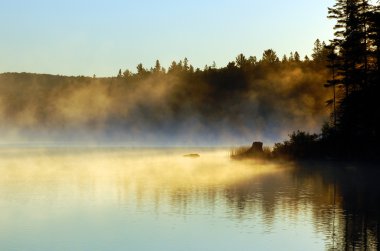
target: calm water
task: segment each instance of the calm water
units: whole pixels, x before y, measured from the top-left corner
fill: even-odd
[[[356,165],[343,165],[334,169],[326,165],[298,167],[287,164],[262,163],[251,161],[230,161],[228,150],[192,149],[174,149],[138,150],[117,148],[67,149],[13,149],[1,148],[0,153],[0,250],[57,251],[78,250],[176,250],[218,251],[229,250],[378,250],[380,220],[379,172],[375,171],[359,172]],[[195,152],[199,153],[201,158],[186,158],[182,155]]]

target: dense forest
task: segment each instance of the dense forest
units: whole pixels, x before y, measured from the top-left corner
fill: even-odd
[[[154,67],[147,69],[140,63],[137,67],[137,72],[133,73],[129,70],[116,70],[117,76],[108,78],[84,77],[74,77],[21,73],[8,73],[0,74],[0,129],[11,137],[42,140],[76,140],[84,136],[87,140],[101,140],[120,141],[126,144],[169,145],[219,145],[244,144],[254,138],[265,140],[270,143],[286,137],[288,131],[299,128],[315,131],[326,118],[328,113],[324,104],[330,92],[322,87],[328,75],[325,60],[327,53],[323,42],[316,40],[312,56],[301,58],[297,51],[279,58],[273,49],[265,50],[260,60],[253,56],[239,55],[225,67],[217,68],[214,64],[203,69],[195,69],[186,58],[177,62],[175,61],[165,70],[157,59]]]
[[[290,140],[275,145],[274,154],[279,155],[286,155],[298,158],[330,157],[348,159],[370,159],[379,158],[380,154],[379,134],[380,122],[380,108],[377,96],[379,92],[380,76],[380,12],[379,5],[373,4],[366,0],[337,0],[335,5],[328,10],[329,17],[336,20],[334,39],[325,47],[328,51],[327,60],[327,66],[330,72],[330,77],[325,86],[331,90],[331,98],[326,102],[332,107],[331,120],[323,126],[321,134],[312,134],[300,131],[295,132],[290,135]]]
[[[271,143],[286,138],[289,132],[294,131],[286,142],[275,144],[273,155],[300,158],[322,157],[353,158],[373,158],[379,155],[379,107],[376,96],[379,92],[379,70],[380,16],[379,5],[366,0],[337,0],[335,5],[328,9],[328,17],[336,20],[334,39],[327,43],[316,40],[311,56],[301,57],[297,51],[281,57],[272,49],[265,50],[260,58],[241,54],[225,66],[218,68],[215,63],[202,69],[194,68],[187,58],[174,62],[166,69],[158,61],[149,69],[138,63],[135,72],[120,69],[115,77],[103,78],[78,76],[72,77],[25,73],[0,73],[0,130],[10,142],[15,139],[60,140],[77,140],[81,139],[117,141],[133,145],[229,145],[245,143],[254,139]]]

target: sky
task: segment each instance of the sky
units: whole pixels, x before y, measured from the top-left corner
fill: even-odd
[[[254,55],[260,58],[265,49],[274,49],[280,57],[293,51],[298,51],[301,56],[310,55],[316,38],[326,41],[332,38],[334,21],[327,19],[327,8],[334,4],[334,0],[294,0],[290,1],[278,0],[217,0],[163,0],[157,1],[149,0],[91,0],[0,0],[0,72],[30,72],[66,75],[105,76],[115,76],[120,69],[129,69],[135,73],[137,64],[141,63],[147,68],[153,67],[157,58],[166,69],[173,60],[177,61],[187,57],[191,64],[202,69],[206,64],[211,65],[214,61],[219,68],[234,60],[240,52],[248,56]]]

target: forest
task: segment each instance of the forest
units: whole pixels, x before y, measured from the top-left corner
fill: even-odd
[[[217,67],[215,62],[201,69],[193,67],[187,58],[173,62],[166,70],[158,59],[150,69],[138,63],[135,73],[128,69],[115,70],[115,77],[101,78],[80,76],[76,77],[26,73],[0,73],[0,130],[7,140],[66,140],[115,141],[129,145],[236,145],[258,140],[271,144],[281,140],[286,141],[274,144],[273,155],[294,158],[377,158],[379,154],[379,107],[376,96],[379,92],[379,64],[380,22],[379,5],[366,0],[337,0],[335,5],[328,9],[328,18],[336,20],[334,39],[326,43],[316,39],[310,58],[295,51],[281,57],[272,49],[265,50],[260,58],[240,54],[224,67]]]
[[[271,143],[279,139],[285,139],[288,131],[300,128],[313,131],[326,119],[328,113],[324,103],[329,96],[329,91],[322,87],[329,73],[324,64],[327,53],[324,43],[317,40],[314,45],[312,57],[301,58],[297,51],[279,58],[273,49],[264,50],[262,57],[239,55],[225,67],[216,68],[215,64],[196,70],[186,58],[177,62],[173,61],[166,71],[157,60],[153,68],[147,69],[141,64],[137,65],[135,74],[128,70],[119,70],[117,75],[108,78],[86,77],[74,77],[24,73],[8,73],[0,74],[0,117],[2,121],[0,129],[9,132],[3,134],[29,139],[49,139],[60,140],[77,139],[84,136],[89,140],[121,141],[126,144],[139,144],[143,141],[147,144],[180,145],[218,145],[245,144],[255,138],[259,138]]]
[[[289,155],[295,158],[304,158],[327,157],[341,159],[378,159],[380,155],[379,137],[380,119],[379,106],[377,96],[379,92],[380,76],[380,14],[379,5],[373,4],[366,0],[353,1],[337,0],[335,5],[328,10],[329,18],[336,20],[334,39],[325,47],[328,51],[327,58],[327,67],[330,73],[330,77],[324,86],[330,89],[332,93],[331,98],[327,100],[327,104],[331,106],[332,110],[330,122],[323,125],[320,134],[312,134],[300,131],[294,132],[290,135],[290,139],[282,143],[277,143],[273,152],[277,155]]]

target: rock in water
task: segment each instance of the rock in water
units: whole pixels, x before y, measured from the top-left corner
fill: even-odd
[[[185,157],[192,158],[196,158],[200,157],[200,155],[195,153],[191,153],[193,154],[187,154],[182,156]]]
[[[231,158],[237,158],[235,159],[244,158],[263,158],[267,157],[264,152],[263,147],[263,142],[253,142],[252,146],[249,149],[243,150],[235,154],[232,154]]]

